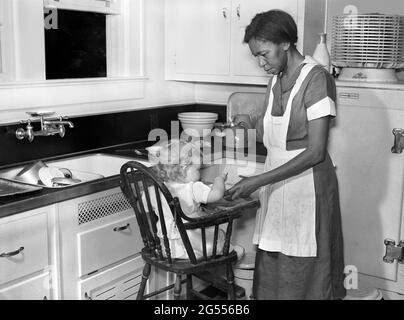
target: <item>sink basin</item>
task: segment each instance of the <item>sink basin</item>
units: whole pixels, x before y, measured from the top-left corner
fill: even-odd
[[[120,169],[126,162],[135,160],[132,158],[124,157],[114,155],[102,154],[92,154],[52,161],[46,161],[45,164],[49,167],[64,168],[70,170],[73,178],[82,181],[74,184],[75,186],[86,182],[120,174]],[[0,178],[6,179],[11,181],[49,188],[62,188],[68,186],[58,186],[52,187],[43,185],[40,181],[36,184],[28,183],[22,181],[15,176],[25,167],[18,167],[16,168],[0,171]],[[151,166],[150,162],[136,160],[146,166]]]
[[[53,161],[45,162],[49,166],[53,166],[63,168],[67,168],[71,170],[76,170],[86,172],[90,172],[103,175],[105,177],[113,176],[118,175],[123,164],[127,163],[126,162],[135,160],[149,167],[151,164],[146,161],[142,161],[131,158],[105,154],[91,154],[87,155]]]

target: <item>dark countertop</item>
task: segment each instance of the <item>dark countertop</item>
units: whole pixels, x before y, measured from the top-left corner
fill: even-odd
[[[27,211],[39,208],[75,198],[117,187],[119,187],[120,179],[118,173],[117,175],[80,184],[76,186],[72,186],[60,189],[53,189],[47,188],[27,194],[17,195],[4,197],[0,197],[0,218],[2,218]],[[144,158],[137,156],[131,149],[142,149],[154,143],[147,141],[140,141],[124,145],[94,150],[73,154],[69,154],[59,157],[48,159],[42,159],[45,161],[53,160],[95,153],[102,153],[116,155],[136,159],[144,160]],[[257,144],[256,153],[258,154],[249,160],[260,162],[264,162],[265,158],[266,150],[261,144]],[[0,167],[0,170],[26,165],[28,163],[20,163],[10,166],[6,166]],[[227,152],[226,155],[233,154],[238,158],[245,152],[239,151],[233,152]]]

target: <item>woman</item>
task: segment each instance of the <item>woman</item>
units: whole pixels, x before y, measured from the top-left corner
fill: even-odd
[[[253,240],[258,246],[255,268],[253,288],[254,299],[338,299],[346,296],[343,285],[344,273],[343,249],[337,178],[334,167],[327,151],[327,145],[330,119],[336,115],[335,106],[336,90],[334,80],[326,70],[310,57],[303,57],[295,47],[297,40],[297,27],[292,17],[283,11],[272,10],[256,15],[246,30],[244,41],[248,44],[253,55],[258,58],[259,64],[269,74],[273,76],[268,85],[265,104],[267,108],[260,120],[246,124],[257,129],[257,134],[263,141],[268,153],[263,174],[242,179],[239,183],[227,191],[226,198],[246,197],[259,188],[261,207],[257,213],[256,224]]]

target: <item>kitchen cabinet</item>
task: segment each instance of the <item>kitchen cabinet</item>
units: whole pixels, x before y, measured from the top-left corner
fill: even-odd
[[[54,254],[55,244],[51,224],[52,216],[55,211],[55,206],[51,206],[23,213],[19,215],[1,219],[0,226],[0,299],[51,299],[56,298],[58,294],[56,258]]]
[[[260,0],[207,0],[202,2],[197,0],[166,0],[166,80],[237,83],[256,84],[268,84],[268,76],[258,65],[258,61],[252,57],[248,45],[243,43],[244,33],[246,27],[257,13],[273,9],[281,9],[291,14],[297,23],[299,40],[297,46],[300,51],[310,55],[314,51],[317,34],[323,31],[324,9],[324,2],[316,0],[289,0],[285,1],[277,0],[272,1]],[[310,23],[304,23],[310,19]]]
[[[329,151],[335,164],[339,183],[345,252],[345,263],[351,269],[356,268],[359,273],[359,279],[374,287],[404,294],[404,265],[395,263],[389,264],[382,261],[386,250],[384,240],[388,238],[395,240],[397,244],[404,239],[403,203],[404,181],[404,158],[402,154],[394,154],[390,151],[394,141],[392,132],[393,128],[404,128],[404,112],[402,108],[402,102],[404,98],[404,91],[343,87],[339,86],[338,91],[337,116],[335,124],[330,132]]]
[[[83,300],[135,300],[138,292],[142,276],[142,272],[144,264],[143,259],[139,256],[135,258],[110,268],[84,280],[79,280],[79,297]]]
[[[122,281],[125,277],[124,282],[133,278],[139,279],[144,264],[140,267],[140,252],[143,247],[143,243],[132,208],[118,187],[104,191],[58,203],[58,212],[60,235],[62,299],[81,299],[108,298],[102,291],[105,286],[115,287],[113,297],[128,297],[126,288]]]
[[[0,299],[3,300],[49,300],[51,296],[50,283],[51,282],[49,273],[44,273],[38,276],[34,276],[16,283],[7,287],[0,289]]]

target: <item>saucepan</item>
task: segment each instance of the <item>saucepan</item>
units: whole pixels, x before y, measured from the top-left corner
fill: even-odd
[[[229,119],[229,122],[225,123],[216,123],[213,132],[215,136],[223,137],[225,146],[238,149],[242,149],[249,148],[256,144],[256,136],[253,132],[249,132],[248,129],[251,129],[251,120],[249,115],[240,114],[242,115],[236,115]]]

